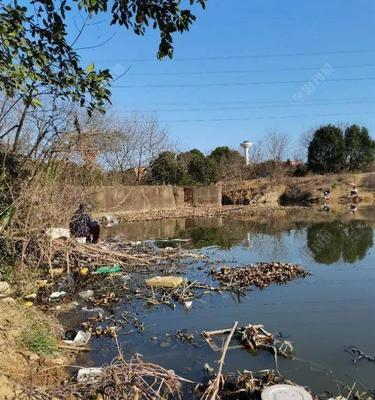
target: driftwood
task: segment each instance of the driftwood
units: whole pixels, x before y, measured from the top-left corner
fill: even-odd
[[[218,393],[220,389],[220,385],[223,379],[222,375],[222,371],[228,347],[233,335],[237,328],[238,322],[236,321],[231,329],[227,338],[225,342],[220,360],[219,369],[217,374],[215,378],[210,382],[201,399],[202,400],[216,400],[218,397]]]
[[[244,327],[236,328],[234,335],[239,341],[241,345],[233,345],[228,348],[231,349],[236,349],[241,347],[245,347],[252,351],[256,351],[259,349],[270,351],[276,355],[278,354],[286,358],[291,358],[294,353],[294,349],[292,343],[286,340],[283,341],[276,338],[269,332],[265,330],[263,325],[249,325]],[[230,335],[232,329],[221,329],[223,330],[206,331],[202,332],[202,335],[212,350],[219,352],[220,348],[214,338]]]

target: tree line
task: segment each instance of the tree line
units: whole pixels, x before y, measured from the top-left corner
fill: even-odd
[[[196,149],[184,152],[178,154],[174,152],[168,151],[160,153],[156,159],[151,162],[150,169],[150,173],[149,180],[153,183],[179,185],[193,185],[200,184],[205,185],[216,182],[225,176],[224,172],[225,168],[241,168],[244,162],[243,158],[239,152],[226,146],[218,147],[206,156],[200,151]]]
[[[315,131],[308,147],[308,157],[307,164],[310,170],[317,173],[337,173],[345,170],[356,171],[366,168],[374,161],[375,142],[371,137],[367,128],[356,125],[352,125],[344,129],[334,125],[328,125],[321,127]]]

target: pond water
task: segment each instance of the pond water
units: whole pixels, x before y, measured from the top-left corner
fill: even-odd
[[[193,220],[171,220],[131,223],[115,226],[105,233],[111,236],[119,235],[129,240],[155,240],[159,246],[182,245],[208,255],[219,264],[224,262],[228,265],[240,265],[266,261],[279,261],[301,264],[312,274],[308,278],[295,280],[285,285],[273,285],[263,290],[254,289],[241,299],[229,294],[208,294],[194,301],[192,309],[187,312],[180,304],[174,309],[159,306],[145,309],[143,302],[134,302],[132,308],[145,325],[144,334],[119,333],[119,340],[127,354],[141,353],[145,359],[173,369],[184,377],[199,380],[204,378],[203,365],[207,362],[215,368],[220,355],[203,342],[196,346],[186,343],[154,339],[164,337],[165,333],[179,329],[200,334],[204,330],[230,328],[236,320],[241,326],[262,323],[268,331],[275,333],[280,332],[292,342],[296,351],[296,358],[292,360],[279,359],[280,372],[300,385],[308,385],[316,394],[326,390],[337,391],[336,380],[351,384],[355,379],[367,387],[375,389],[375,364],[364,359],[353,365],[351,355],[344,350],[349,346],[354,346],[371,355],[375,355],[375,266],[374,243],[375,209],[367,209],[355,214],[348,213],[341,217],[319,212],[306,212],[300,217],[295,210],[282,219],[269,218],[258,222],[217,218]],[[272,353],[260,352],[253,354],[239,347],[228,351],[224,371],[231,372],[246,369],[255,371],[275,367]],[[116,346],[111,338],[92,341],[96,351],[91,355],[93,364],[109,363],[116,354]],[[207,281],[207,270],[212,267],[201,262],[193,262],[185,271],[188,277]],[[190,239],[188,242],[167,241],[172,238]],[[126,309],[130,305],[124,305],[120,310]]]

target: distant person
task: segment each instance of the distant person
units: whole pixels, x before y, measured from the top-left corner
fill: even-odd
[[[70,232],[72,237],[81,238],[86,238],[86,242],[91,243],[97,243],[99,239],[100,233],[100,226],[98,222],[91,219],[90,215],[87,213],[87,209],[86,205],[82,203],[72,216],[69,226]]]
[[[330,194],[330,190],[329,189],[325,189],[323,193],[325,203],[329,198]]]
[[[355,184],[354,186],[353,184],[352,189],[350,195],[351,198],[353,202],[357,202],[358,200],[358,190]]]

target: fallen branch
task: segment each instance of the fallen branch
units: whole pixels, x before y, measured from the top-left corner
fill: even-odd
[[[220,360],[219,369],[217,374],[214,380],[210,384],[207,388],[202,397],[201,400],[216,400],[220,388],[220,384],[222,380],[222,371],[226,355],[231,339],[237,328],[238,322],[236,321],[233,326],[225,342]]]

